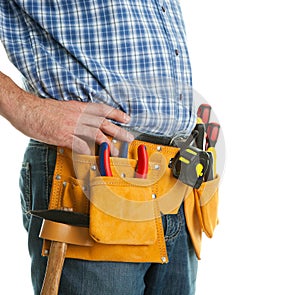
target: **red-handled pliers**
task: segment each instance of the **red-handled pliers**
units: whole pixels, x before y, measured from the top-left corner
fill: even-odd
[[[99,149],[99,161],[100,175],[103,176],[112,176],[112,173],[110,165],[110,148],[107,142],[104,142],[100,144]]]
[[[135,177],[138,178],[146,179],[147,178],[148,170],[148,160],[149,162],[147,150],[145,145],[142,144],[138,146],[138,152],[137,150],[138,156],[138,160],[136,169],[135,173]]]

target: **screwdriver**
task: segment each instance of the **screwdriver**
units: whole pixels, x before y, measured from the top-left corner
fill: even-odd
[[[215,122],[210,122],[207,127],[207,131],[206,129],[207,134],[206,149],[208,149],[210,147],[215,147],[219,134],[220,126],[221,125]]]
[[[211,106],[208,104],[201,104],[198,109],[197,114],[197,116],[201,118],[203,123],[204,123],[206,127],[206,129],[209,122],[211,111]]]
[[[119,157],[122,158],[127,158],[128,152],[129,143],[124,141],[124,143],[123,141],[120,148]]]

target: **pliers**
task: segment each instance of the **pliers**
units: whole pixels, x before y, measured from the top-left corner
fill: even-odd
[[[107,142],[104,142],[100,144],[99,149],[99,163],[100,175],[103,176],[113,176],[112,173],[110,163],[110,150],[109,146]],[[138,178],[146,179],[147,178],[148,170],[148,154],[145,145],[142,144],[138,146],[137,154],[138,152],[138,158],[137,165],[135,173],[135,177]],[[127,145],[125,148],[126,154],[127,152]]]
[[[112,173],[110,163],[110,148],[107,142],[104,142],[100,144],[99,149],[99,163],[100,175],[103,176],[112,176]]]
[[[148,160],[149,162],[147,150],[145,145],[142,144],[138,146],[137,154],[138,152],[138,160],[136,169],[135,173],[135,177],[138,178],[146,179],[147,178],[148,170]]]

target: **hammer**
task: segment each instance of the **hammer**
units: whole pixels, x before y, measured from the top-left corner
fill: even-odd
[[[38,217],[43,218],[43,224],[41,230],[40,237],[51,240],[51,243],[46,270],[42,288],[40,295],[57,295],[58,293],[61,275],[66,254],[68,243],[87,246],[93,245],[93,240],[88,236],[89,216],[87,215],[75,212],[68,208],[63,209],[59,210],[54,209],[50,210],[36,210],[30,211],[31,214]],[[52,226],[55,230],[50,230]],[[61,234],[56,235],[57,232]],[[72,233],[70,236],[67,234]]]

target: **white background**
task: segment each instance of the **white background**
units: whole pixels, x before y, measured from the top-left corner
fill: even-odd
[[[222,126],[226,144],[226,165],[220,189],[220,223],[212,240],[204,238],[196,294],[205,295],[229,294],[233,295],[262,294],[300,294],[299,276],[298,271],[300,263],[299,220],[299,181],[298,172],[300,147],[298,137],[299,115],[297,101],[300,97],[299,81],[300,77],[300,44],[299,33],[300,23],[298,1],[259,0],[245,1],[231,0],[225,1],[216,0],[212,1],[182,1],[183,8],[194,75],[194,87],[212,106]],[[1,151],[0,156],[0,176],[2,207],[0,218],[1,229],[0,258],[2,271],[0,289],[2,295],[6,289],[11,294],[17,294],[21,288],[23,294],[32,294],[30,279],[30,267],[27,249],[26,235],[22,225],[18,188],[18,175],[27,139],[7,123],[4,119],[0,118]],[[1,49],[0,70],[16,77],[5,59]]]

